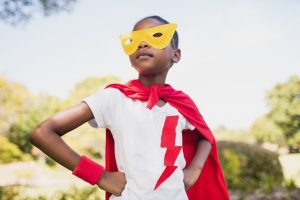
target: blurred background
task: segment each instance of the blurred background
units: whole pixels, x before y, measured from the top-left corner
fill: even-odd
[[[104,192],[80,180],[29,143],[28,135],[37,124],[58,111],[79,103],[83,98],[92,94],[97,90],[112,82],[125,82],[138,76],[130,64],[129,59],[123,52],[118,37],[122,33],[130,32],[133,26],[139,19],[151,15],[158,15],[170,21],[178,24],[179,46],[182,52],[182,60],[171,69],[167,80],[173,87],[184,91],[192,97],[209,126],[213,131],[218,142],[219,154],[226,180],[230,191],[231,199],[300,199],[300,25],[300,1],[296,0],[283,1],[275,0],[181,1],[173,0],[144,2],[135,0],[124,1],[78,0],[0,0],[0,196],[0,200],[21,199],[96,199],[104,199]],[[105,134],[103,129],[95,129],[86,124],[63,136],[64,141],[81,154],[84,154],[103,164]]]

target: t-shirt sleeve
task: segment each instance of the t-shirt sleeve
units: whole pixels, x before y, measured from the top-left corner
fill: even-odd
[[[195,128],[186,118],[186,124],[184,129],[194,130]]]
[[[108,128],[111,126],[113,115],[113,105],[115,100],[114,96],[115,96],[114,90],[109,88],[107,89],[100,89],[91,95],[86,97],[81,101],[84,102],[88,105],[92,112],[95,119],[91,119],[88,123],[91,127],[98,128]]]

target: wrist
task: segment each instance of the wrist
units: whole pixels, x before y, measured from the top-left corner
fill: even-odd
[[[103,184],[107,178],[107,173],[108,172],[104,171],[103,172],[97,183],[97,184],[101,189],[103,186]]]
[[[72,172],[72,174],[93,185],[97,184],[104,172],[104,167],[103,167],[97,163],[90,159],[85,156],[81,156],[81,158],[75,169]]]

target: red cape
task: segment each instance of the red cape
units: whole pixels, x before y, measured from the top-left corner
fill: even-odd
[[[192,125],[197,128],[193,131],[187,130],[183,131],[183,151],[186,162],[186,166],[188,166],[192,159],[196,149],[199,139],[199,133],[212,144],[212,149],[204,165],[200,175],[196,182],[187,192],[189,200],[230,200],[228,191],[218,156],[217,145],[213,135],[196,106],[189,96],[181,91],[177,91],[167,84],[162,86],[154,85],[148,88],[142,85],[139,80],[133,80],[125,84],[112,84],[107,86],[106,88],[114,88],[118,89],[128,97],[135,100],[148,101],[147,107],[150,109],[155,105],[160,98],[162,98],[172,106],[176,108]],[[111,132],[107,128],[106,135],[105,161],[107,171],[118,171],[115,158],[114,145],[114,141]],[[111,194],[106,192],[106,200],[108,200]]]

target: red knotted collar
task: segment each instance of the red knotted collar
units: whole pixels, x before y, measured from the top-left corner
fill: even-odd
[[[112,84],[106,87],[106,88],[110,87],[119,89],[120,90],[127,96],[132,99],[138,100],[147,101],[147,108],[152,109],[157,102],[158,102],[160,98],[164,99],[168,99],[172,93],[174,90],[169,84],[161,85],[159,85],[155,84],[149,87],[147,87],[143,86],[139,80],[133,80],[127,83],[128,87],[124,88],[124,85],[118,84]]]

